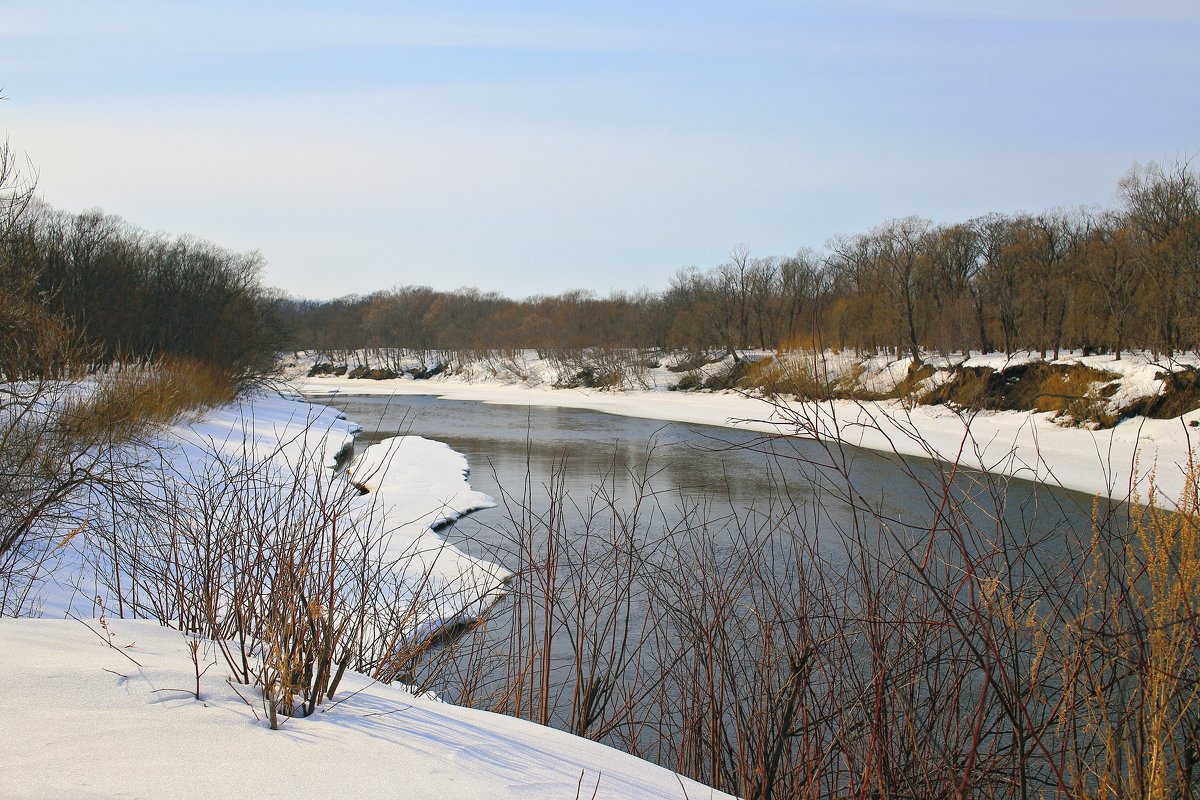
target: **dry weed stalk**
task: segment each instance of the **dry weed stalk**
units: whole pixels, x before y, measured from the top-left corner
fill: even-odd
[[[1188,463],[1186,486],[1177,508],[1168,511],[1153,504],[1130,509],[1130,535],[1123,543],[1102,541],[1098,525],[1092,566],[1086,577],[1087,604],[1070,629],[1075,642],[1063,669],[1077,691],[1078,712],[1064,723],[1087,747],[1076,748],[1072,766],[1077,778],[1078,798],[1138,798],[1145,800],[1195,796],[1200,760],[1200,620],[1196,608],[1200,595],[1200,504],[1197,497],[1197,464]]]
[[[356,486],[325,469],[319,452],[310,460],[290,464],[283,456],[289,441],[268,453],[257,452],[248,438],[238,454],[215,449],[195,464],[164,456],[156,469],[143,474],[141,502],[125,505],[112,520],[116,536],[91,538],[99,573],[107,576],[109,590],[129,615],[149,617],[213,640],[237,682],[257,686],[262,691],[266,716],[274,728],[289,716],[309,716],[334,695],[348,668],[389,680],[401,675],[428,632],[428,613],[442,613],[446,602],[461,602],[461,598],[439,598],[440,585],[405,568],[437,554],[390,551],[390,526],[373,499],[360,499]],[[310,453],[320,450],[300,442],[299,451]]]
[[[832,437],[822,419],[795,420],[822,437],[811,447],[766,438],[755,443],[799,484],[780,479],[766,510],[749,512],[655,491],[651,461],[597,482],[586,499],[572,498],[558,462],[545,479],[529,474],[522,492],[506,497],[515,573],[498,641],[470,634],[442,651],[427,678],[457,701],[550,723],[628,750],[704,782],[746,797],[881,798],[1189,797],[1196,792],[1197,690],[1195,597],[1200,596],[1200,537],[1196,532],[1195,482],[1177,512],[1099,501],[1092,516],[1069,497],[1015,487],[1007,478],[968,472],[956,464],[894,460],[921,505],[898,512],[857,492],[857,454]],[[918,435],[899,418],[888,430]],[[623,494],[613,490],[617,478],[630,485]]]

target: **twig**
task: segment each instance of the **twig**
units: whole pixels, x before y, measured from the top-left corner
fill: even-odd
[[[258,714],[253,704],[239,691],[237,689],[230,679],[226,678],[226,682],[230,687],[248,707],[250,707],[255,716],[257,721],[261,722],[261,718]]]
[[[120,648],[112,644],[112,642],[89,625],[83,620],[71,613],[67,612],[69,617],[81,623],[88,630],[105,642],[106,645],[117,652],[141,669],[145,666],[139,663]]]

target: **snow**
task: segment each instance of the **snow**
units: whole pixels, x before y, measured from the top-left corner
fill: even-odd
[[[133,797],[178,798],[232,796],[271,798],[327,797],[484,798],[574,797],[582,779],[579,796],[604,798],[707,798],[728,797],[656,766],[602,745],[517,719],[442,703],[398,685],[380,685],[358,675],[347,675],[335,701],[310,718],[286,720],[278,732],[267,728],[253,688],[229,684],[212,644],[200,643],[201,700],[194,699],[195,671],[185,635],[146,621],[97,620],[0,619],[0,719],[0,751],[6,755],[0,797]]]
[[[513,718],[445,704],[400,685],[384,685],[357,674],[346,675],[335,698],[308,718],[286,719],[280,731],[269,730],[257,689],[229,683],[229,670],[214,643],[198,640],[199,668],[193,664],[188,636],[154,622],[123,619],[0,619],[0,680],[8,689],[0,700],[0,751],[6,754],[0,797],[193,797],[197,796],[483,798],[574,797],[627,798],[728,797],[652,764],[589,740]],[[418,598],[417,634],[463,615],[477,614],[498,593],[508,575],[502,568],[467,556],[445,542],[433,529],[494,501],[469,487],[467,459],[442,443],[415,436],[398,436],[365,449],[345,469],[350,480],[367,490],[348,507],[357,524],[384,534],[406,580],[427,588],[437,603]],[[261,394],[168,427],[149,448],[182,482],[202,476],[222,459],[244,459],[329,473],[359,427],[335,411],[292,397]],[[80,575],[49,582],[42,588],[47,616],[70,613]],[[84,568],[85,561],[57,564],[64,571]],[[200,670],[200,701],[193,694]]]
[[[988,368],[999,371],[1009,368],[1037,362],[1041,360],[1040,356],[1036,353],[1024,351],[1011,354],[1001,353],[974,354],[963,362],[962,366],[972,368]]]
[[[252,462],[288,469],[292,465],[312,465],[316,468],[333,469],[339,454],[351,447],[358,425],[346,420],[340,412],[308,403],[298,396],[265,392],[179,420],[154,434],[148,440],[128,446],[118,454],[120,462],[115,469],[126,471],[126,480],[138,482],[146,494],[163,493],[163,475],[174,485],[201,484],[207,473],[219,474],[219,463]],[[103,605],[117,607],[91,569],[86,555],[74,547],[58,548],[47,563],[49,571],[38,587],[37,598],[42,615],[63,617],[68,613],[88,615],[95,613],[97,596]],[[89,502],[86,498],[78,500],[78,515],[92,532],[112,530],[108,502]],[[67,387],[72,392],[89,391],[88,385]]]
[[[464,616],[476,615],[496,599],[509,575],[503,568],[468,555],[451,546],[433,529],[466,513],[496,504],[489,496],[470,489],[466,459],[443,444],[419,437],[393,437],[359,452],[346,471],[350,479],[367,487],[369,492],[350,501],[348,525],[374,541],[385,542],[384,560],[398,562],[397,570],[414,603],[410,635],[419,636]],[[173,488],[172,502],[186,504],[200,488],[221,480],[229,464],[279,468],[287,481],[295,471],[313,481],[328,481],[339,456],[349,451],[359,427],[334,409],[311,404],[299,397],[265,392],[203,413],[197,418],[178,422],[124,456],[133,465],[131,475],[144,477],[142,492],[162,495],[164,480]],[[94,615],[98,608],[117,608],[117,603],[95,577],[83,552],[62,552],[39,592],[43,616]],[[112,530],[106,503],[98,503],[87,512],[90,531]]]
[[[332,468],[339,453],[351,445],[360,426],[346,420],[342,414],[331,409],[316,407],[300,399],[266,392],[203,413],[198,419],[181,421],[171,426],[160,439],[173,449],[175,459],[218,453],[224,456],[274,460],[282,464],[298,464],[316,455],[325,466]]]
[[[958,460],[965,466],[1094,494],[1149,501],[1152,479],[1157,502],[1171,506],[1183,491],[1185,467],[1200,441],[1200,409],[1171,420],[1131,418],[1106,431],[1058,425],[1050,414],[1030,412],[958,412],[943,406],[907,406],[899,401],[770,402],[735,392],[666,392],[658,383],[651,389],[614,392],[583,389],[553,389],[544,383],[518,383],[503,379],[454,376],[420,380],[366,381],[332,377],[305,378],[301,375],[292,379],[299,391],[314,399],[338,395],[427,395],[486,403],[563,407],[692,424],[732,427],[773,433],[835,435],[848,444],[903,455]],[[1162,389],[1154,374],[1167,368],[1147,357],[1127,356],[1119,362],[1108,356],[1067,355],[1060,363],[1079,362],[1121,374],[1125,399],[1152,393]],[[878,389],[908,368],[904,360],[888,363],[868,363],[868,376]],[[998,368],[1035,359],[1036,354],[972,356],[965,364]],[[849,370],[850,358],[843,354],[828,360],[831,375]]]
[[[478,615],[500,592],[510,573],[502,567],[471,557],[445,542],[434,530],[470,511],[496,506],[493,498],[471,489],[466,479],[469,471],[466,457],[443,443],[417,436],[391,437],[365,449],[346,469],[349,479],[369,492],[353,501],[350,511],[383,527],[390,543],[385,554],[388,559],[400,559],[409,586],[420,587],[423,598],[420,604],[423,616],[417,626],[433,629],[459,618]]]
[[[235,793],[254,796],[557,797],[612,797],[726,797],[647,762],[583,739],[516,719],[448,705],[398,685],[385,686],[358,675],[347,676],[337,699],[309,719],[288,719],[280,732],[267,729],[255,689],[230,685],[215,645],[201,642],[201,701],[190,695],[196,679],[186,636],[152,622],[125,620],[0,619],[0,680],[9,690],[0,695],[0,749],[7,754],[2,797],[188,797]],[[664,381],[679,378],[663,368],[649,370],[648,390],[612,391],[549,389],[547,365],[514,358],[509,366],[473,376],[380,382],[326,377],[298,381],[307,395],[355,394],[428,395],[486,403],[557,406],[688,423],[841,438],[851,445],[961,461],[968,466],[1112,496],[1147,495],[1152,471],[1161,500],[1169,502],[1180,493],[1200,410],[1172,420],[1134,419],[1103,432],[1061,427],[1046,414],[1011,412],[960,413],[942,406],[905,407],[900,401],[773,404],[735,393],[666,392]],[[448,599],[421,622],[430,627],[483,608],[507,576],[501,568],[461,554],[435,533],[435,527],[494,501],[469,487],[467,460],[440,442],[406,435],[385,440],[359,454],[346,470],[350,479],[369,490],[350,508],[388,533],[391,549],[415,575],[431,573]],[[170,426],[158,443],[171,467],[183,476],[203,469],[217,458],[254,458],[291,466],[311,462],[328,471],[351,443],[357,426],[335,411],[283,396],[261,395]],[[1122,396],[1137,397],[1160,390],[1163,367],[1148,358],[1069,357],[1118,374]],[[882,386],[906,375],[906,363],[882,360],[866,365],[866,377]],[[67,600],[50,584],[48,610],[61,612]],[[999,368],[1014,361],[975,356],[966,363]]]

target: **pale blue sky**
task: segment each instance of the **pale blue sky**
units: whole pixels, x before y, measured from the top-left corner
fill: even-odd
[[[950,222],[986,212],[1112,202],[1116,182],[1134,160],[1165,160],[1200,149],[1200,4],[1193,2],[959,1],[536,2],[338,3],[0,1],[0,130],[37,165],[41,194],[53,205],[75,211],[96,206],[148,228],[200,235],[232,248],[263,250],[269,282],[306,297],[326,297],[404,284],[497,289],[517,296],[575,288],[662,288],[679,266],[718,264],[739,244],[758,254],[785,254],[910,213]]]

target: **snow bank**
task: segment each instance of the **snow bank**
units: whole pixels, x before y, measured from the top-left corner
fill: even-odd
[[[471,489],[466,479],[469,471],[466,457],[440,442],[417,436],[392,437],[367,448],[345,469],[349,479],[369,493],[351,503],[351,511],[382,526],[388,542],[385,558],[398,560],[422,606],[417,625],[431,630],[462,617],[478,615],[498,596],[511,573],[501,567],[470,556],[448,544],[434,530],[472,511],[497,505],[491,497]]]
[[[359,426],[334,409],[310,404],[297,395],[287,396],[264,392],[180,420],[157,431],[145,441],[129,444],[116,452],[113,470],[124,481],[139,483],[141,494],[162,501],[164,474],[175,485],[201,485],[206,477],[220,473],[219,463],[251,462],[272,465],[285,471],[301,464],[332,470],[340,454],[349,451]],[[116,608],[119,603],[107,594],[105,581],[98,579],[89,553],[78,546],[85,536],[58,551],[44,566],[48,569],[40,579],[36,594],[40,613],[45,616],[93,615],[98,606]],[[83,498],[76,501],[78,515],[92,535],[111,537],[113,510],[106,498]]]
[[[462,617],[479,613],[501,593],[508,571],[455,549],[433,529],[473,510],[494,505],[492,498],[469,489],[466,459],[443,444],[418,437],[396,437],[362,451],[347,470],[350,478],[370,491],[350,501],[343,527],[382,545],[381,563],[395,562],[393,569],[413,608],[407,634],[418,638]],[[358,426],[333,409],[311,404],[299,397],[263,392],[166,427],[147,444],[132,446],[122,456],[129,479],[142,481],[141,495],[175,505],[172,516],[184,520],[200,514],[198,492],[218,489],[227,476],[249,464],[249,470],[276,469],[281,480],[327,481],[339,457],[350,452]],[[38,587],[38,611],[46,617],[91,616],[119,605],[97,573],[90,553],[81,537],[57,555]],[[112,529],[111,508],[106,502],[93,502],[79,512],[87,521],[89,535],[101,538]],[[205,522],[197,520],[194,527],[203,530]],[[309,495],[323,494],[310,488]]]
[[[386,542],[384,560],[394,560],[418,607],[413,617],[411,634],[419,637],[461,617],[479,613],[497,596],[510,574],[503,568],[469,556],[450,545],[433,529],[474,510],[496,505],[490,496],[469,489],[467,459],[444,444],[419,437],[393,437],[358,453],[347,470],[348,477],[368,492],[350,503],[350,525],[374,540]],[[301,398],[263,394],[206,414],[197,421],[175,427],[165,439],[175,469],[188,477],[203,470],[213,456],[266,460],[290,467],[320,464],[332,469],[338,456],[353,447],[353,434],[361,428],[333,409],[312,405]]]
[[[205,412],[196,419],[182,421],[172,426],[160,437],[159,444],[167,448],[173,461],[182,462],[215,453],[231,457],[247,457],[257,460],[275,460],[282,464],[299,464],[315,458],[332,469],[338,455],[352,446],[354,434],[362,428],[335,410],[312,405],[300,397],[262,393]]]
[[[512,718],[454,706],[414,695],[403,687],[374,684],[361,675],[347,675],[337,701],[310,718],[287,720],[279,731],[271,731],[260,719],[253,688],[229,685],[214,647],[201,642],[201,700],[194,699],[195,671],[184,635],[148,622],[109,620],[112,648],[99,621],[0,619],[0,713],[0,751],[6,755],[2,797],[139,797],[172,798],[235,796],[271,798],[329,797],[482,798],[574,797],[582,779],[579,796],[605,798],[700,798],[728,797],[649,763],[588,740]]]
[[[612,798],[727,797],[650,763],[600,744],[514,718],[448,705],[399,685],[381,685],[362,675],[347,674],[336,697],[310,718],[286,719],[280,731],[269,730],[258,689],[230,684],[225,660],[213,643],[198,640],[199,667],[193,663],[189,637],[152,621],[51,619],[0,619],[0,680],[8,689],[0,700],[0,751],[6,754],[0,797],[186,797],[207,796],[296,797],[526,798],[591,796]],[[394,559],[404,581],[421,586],[416,633],[477,611],[497,593],[509,573],[450,547],[434,529],[494,500],[469,488],[467,459],[440,442],[402,435],[367,448],[347,466],[346,476],[367,492],[350,501],[348,525],[385,537],[384,559]],[[351,446],[357,426],[335,410],[265,393],[161,430],[152,443],[127,454],[133,468],[166,469],[183,485],[203,485],[210,472],[241,461],[279,465],[287,478],[298,466],[326,474]],[[88,560],[57,564],[74,575],[43,587],[44,613],[61,615],[92,603],[81,587]]]

